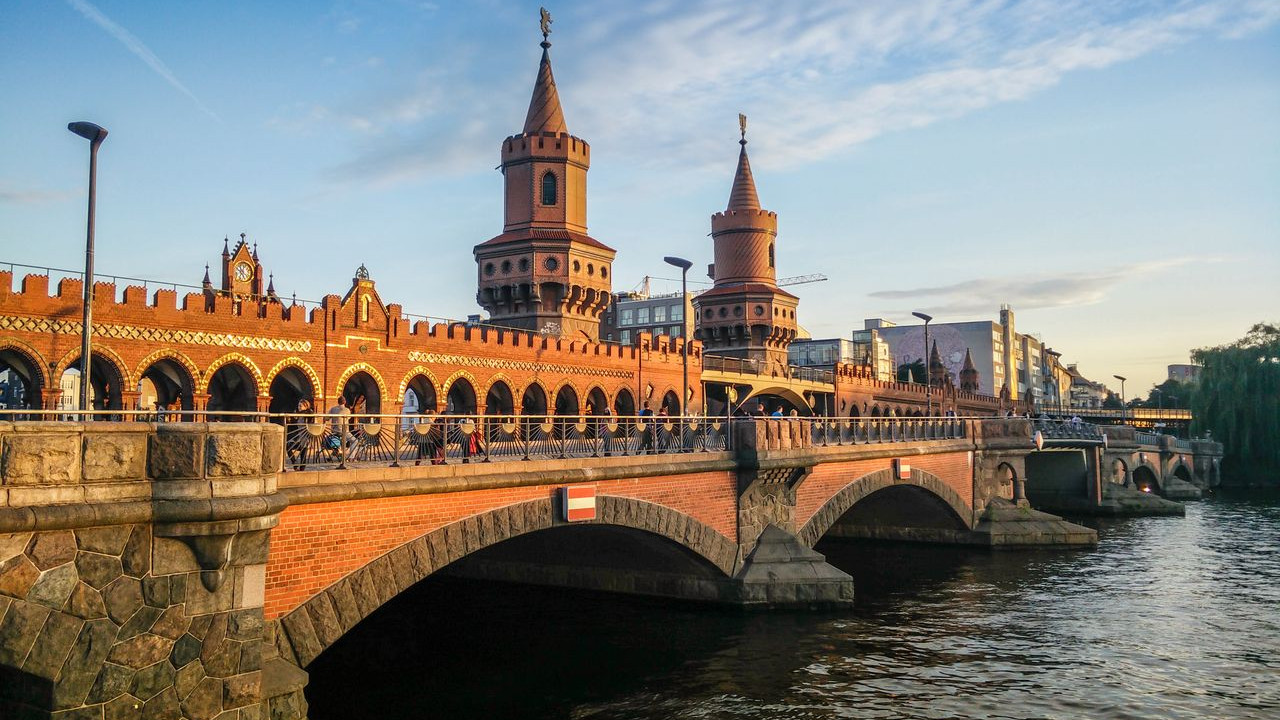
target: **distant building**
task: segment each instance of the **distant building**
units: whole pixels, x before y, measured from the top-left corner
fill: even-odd
[[[690,337],[694,327],[692,292],[682,299],[680,293],[653,295],[647,293],[627,292],[615,294],[613,301],[602,315],[600,332],[601,340],[630,344],[639,332],[644,332],[672,337]]]
[[[930,345],[936,342],[943,367],[952,378],[959,379],[967,353],[978,374],[978,394],[997,396],[1006,379],[1006,350],[1003,325],[988,320],[950,323],[929,323]],[[892,364],[919,361],[923,362],[926,355],[923,324],[898,326],[877,317],[865,321],[865,328],[876,330],[878,335],[887,345]]]
[[[1202,366],[1191,364],[1172,364],[1167,366],[1168,374],[1168,379],[1180,382],[1198,382],[1202,370]]]
[[[1069,364],[1065,370],[1071,379],[1070,392],[1070,407],[1085,409],[1100,408],[1110,393],[1109,389],[1103,383],[1091,381],[1080,374],[1076,364]]]

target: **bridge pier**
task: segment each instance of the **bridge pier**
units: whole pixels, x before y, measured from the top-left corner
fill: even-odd
[[[0,490],[0,717],[25,719],[204,718],[246,720],[266,717],[262,693],[263,603],[269,532],[285,502],[274,490],[281,448],[281,429],[268,425],[153,425],[141,423],[0,423],[0,439],[5,459]]]

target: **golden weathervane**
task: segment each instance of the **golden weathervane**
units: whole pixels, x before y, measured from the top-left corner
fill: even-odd
[[[745,134],[747,127],[747,118],[745,114],[739,113],[739,120],[741,139],[745,141]]]

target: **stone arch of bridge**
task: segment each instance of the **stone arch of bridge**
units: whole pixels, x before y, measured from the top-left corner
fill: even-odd
[[[364,393],[367,412],[378,412],[383,401],[387,399],[387,386],[382,376],[374,366],[368,363],[359,362],[349,366],[343,370],[335,384],[333,394],[334,398],[352,393]],[[359,379],[360,388],[349,387],[350,381],[362,375]],[[371,396],[376,392],[377,409],[373,408],[375,399]],[[354,397],[348,397],[350,402]]]
[[[502,373],[498,373],[489,378],[489,382],[485,392],[485,415],[515,415],[515,402],[511,379]]]
[[[576,416],[581,414],[581,399],[582,395],[578,387],[570,381],[566,380],[557,389],[554,402],[554,414],[558,416]]]
[[[464,370],[458,370],[446,380],[440,391],[444,396],[446,413],[471,415],[476,413],[478,400],[476,388],[480,385],[474,375]]]
[[[1131,475],[1134,486],[1140,490],[1158,493],[1162,492],[1162,485],[1158,470],[1148,462],[1143,462],[1134,468]]]
[[[812,414],[810,406],[802,394],[792,389],[781,386],[769,386],[765,387],[753,387],[751,393],[745,400],[745,407],[752,409],[757,401],[763,401],[767,398],[775,398],[784,402],[789,407],[784,407],[783,414],[787,415],[790,409],[795,409],[799,415],[808,416]]]
[[[197,379],[200,375],[198,368],[186,355],[172,348],[164,348],[152,352],[137,365],[134,375],[140,384],[144,380],[150,380],[156,390],[156,402],[172,410],[190,411],[194,409],[193,398]]]
[[[403,403],[402,408],[404,412],[415,412],[420,413],[428,409],[434,412],[438,406],[438,400],[437,389],[440,385],[436,377],[429,368],[419,365],[410,370],[404,377],[398,387],[397,392],[392,400]],[[412,402],[410,402],[410,393],[412,393]]]
[[[38,409],[43,406],[42,391],[50,386],[44,369],[46,365],[40,353],[27,344],[12,338],[0,339],[0,371],[9,369],[20,378],[24,387],[23,404],[30,409]]]
[[[522,391],[521,398],[520,413],[526,415],[547,415],[548,393],[546,388],[541,381],[535,379],[530,381]]]
[[[860,503],[880,493],[910,491],[931,496],[955,524],[957,529],[970,529],[971,508],[960,495],[935,475],[913,467],[910,480],[898,480],[893,468],[885,468],[857,478],[839,490],[816,511],[800,530],[798,535],[802,542],[811,547],[817,543],[837,522]]]
[[[734,573],[738,546],[711,527],[674,509],[632,498],[604,495],[597,497],[598,520],[568,525],[554,520],[555,510],[551,497],[503,507],[450,524],[423,535],[364,565],[279,618],[282,650],[293,651],[291,659],[304,668],[362,620],[408,588],[454,562],[511,539],[533,533],[586,525],[640,531],[670,543],[718,577],[730,578]]]
[[[634,395],[629,387],[623,386],[616,391],[613,401],[613,405],[615,414],[620,417],[636,416],[637,410]]]
[[[310,384],[312,403],[319,401],[316,395],[322,387],[322,383],[317,372],[305,360],[291,355],[279,361],[267,372],[264,378],[264,386],[269,388],[281,374],[292,369],[302,374]]]
[[[118,410],[123,409],[122,391],[126,388],[132,389],[136,384],[129,367],[116,352],[105,346],[96,345],[91,348],[90,357],[90,379],[92,404],[96,410]],[[56,369],[53,375],[61,383],[62,376],[69,370],[81,368],[80,348],[76,347],[65,354],[57,364]]]
[[[1109,474],[1107,478],[1111,483],[1122,485],[1126,485],[1130,484],[1130,469],[1129,464],[1124,457],[1110,457],[1111,461],[1109,465]]]
[[[1193,483],[1194,474],[1191,468],[1183,461],[1180,459],[1175,461],[1170,471],[1169,475],[1185,482],[1189,483]]]
[[[237,365],[246,372],[255,384],[255,387],[263,387],[263,374],[255,362],[247,356],[240,353],[228,353],[216,359],[206,368],[197,384],[197,393],[208,393],[210,383],[217,372],[227,365]]]

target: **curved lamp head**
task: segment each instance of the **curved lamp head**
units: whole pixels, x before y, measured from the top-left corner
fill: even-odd
[[[109,131],[94,123],[81,121],[79,122],[73,122],[68,124],[68,130],[83,138],[89,140],[96,145],[101,143],[107,135]]]
[[[922,312],[912,312],[911,314],[916,317],[924,321],[926,324],[931,321],[933,317],[929,315]]]
[[[670,265],[680,268],[685,271],[686,271],[692,267],[692,262],[683,258],[672,256],[664,257],[664,262]]]

